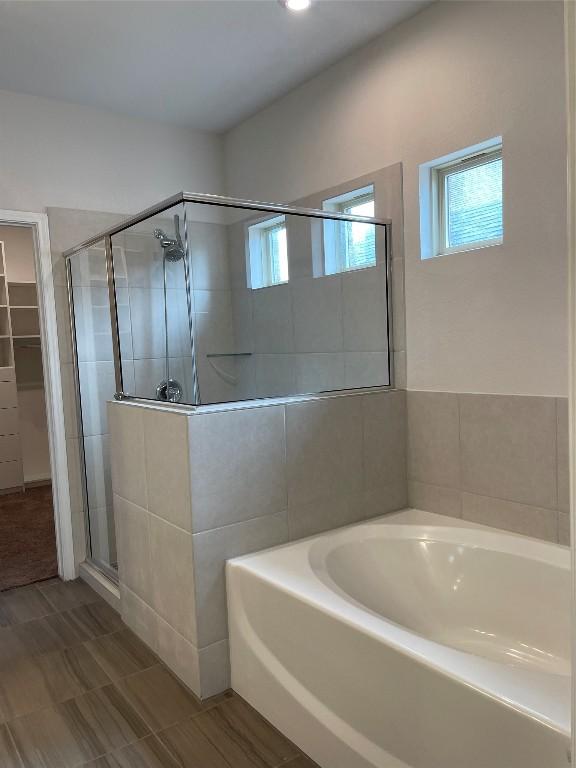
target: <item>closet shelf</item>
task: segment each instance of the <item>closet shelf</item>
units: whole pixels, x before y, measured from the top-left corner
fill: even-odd
[[[41,339],[40,334],[23,334],[19,335],[13,335],[12,338],[15,339]]]
[[[40,389],[44,389],[44,382],[40,380],[40,381],[21,382],[17,382],[17,391],[24,391]]]

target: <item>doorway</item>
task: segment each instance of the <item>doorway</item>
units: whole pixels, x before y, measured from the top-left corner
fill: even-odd
[[[0,211],[0,592],[58,576],[65,580],[76,576],[73,546],[60,368],[52,269],[46,214]]]
[[[0,590],[21,586],[53,577],[58,574],[57,553],[51,483],[51,474],[36,274],[34,232],[30,226],[0,224]]]

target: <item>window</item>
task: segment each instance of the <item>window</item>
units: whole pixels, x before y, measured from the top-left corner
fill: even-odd
[[[268,287],[287,282],[289,278],[288,263],[288,252],[286,222],[283,215],[257,223],[248,227],[248,251],[250,270],[251,288],[258,288]]]
[[[503,233],[502,194],[502,162],[501,149],[458,162],[438,171],[440,227],[440,251],[462,250],[481,244],[485,245],[501,242]]]
[[[367,223],[332,220],[324,220],[324,269],[323,274],[332,274],[376,266],[375,225]],[[374,217],[375,213],[374,204],[374,188],[370,186],[365,188],[353,191],[324,201],[323,210],[356,216]]]
[[[464,251],[502,243],[503,235],[503,171],[501,138],[491,140],[420,167],[420,190],[422,258]]]

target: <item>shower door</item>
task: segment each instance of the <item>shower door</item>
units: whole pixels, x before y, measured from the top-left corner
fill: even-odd
[[[116,571],[116,544],[111,487],[111,475],[106,407],[106,401],[113,397],[116,390],[110,307],[106,261],[106,242],[102,240],[77,254],[68,261],[68,276],[74,339],[73,349],[78,389],[80,434],[78,450],[83,484],[87,547],[87,557],[101,570],[114,578]],[[122,313],[122,294],[118,293],[118,312]]]
[[[111,482],[111,464],[106,404],[120,391],[152,399],[193,402],[195,390],[190,320],[190,291],[188,277],[188,261],[185,257],[184,206],[179,205],[157,217],[104,239],[73,255],[68,261],[68,269],[80,422],[79,458],[82,468],[88,558],[100,571],[117,580],[116,537]]]

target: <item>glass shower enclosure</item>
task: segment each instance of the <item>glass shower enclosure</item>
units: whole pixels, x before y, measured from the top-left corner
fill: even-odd
[[[117,569],[106,406],[108,400],[127,398],[193,408],[208,406],[232,407],[234,402],[275,397],[305,396],[368,387],[390,387],[392,382],[390,275],[390,221],[343,212],[300,208],[211,196],[180,193],[65,253],[67,270],[80,421],[82,429],[81,447],[89,560],[113,580]],[[370,210],[368,201],[361,210]]]

